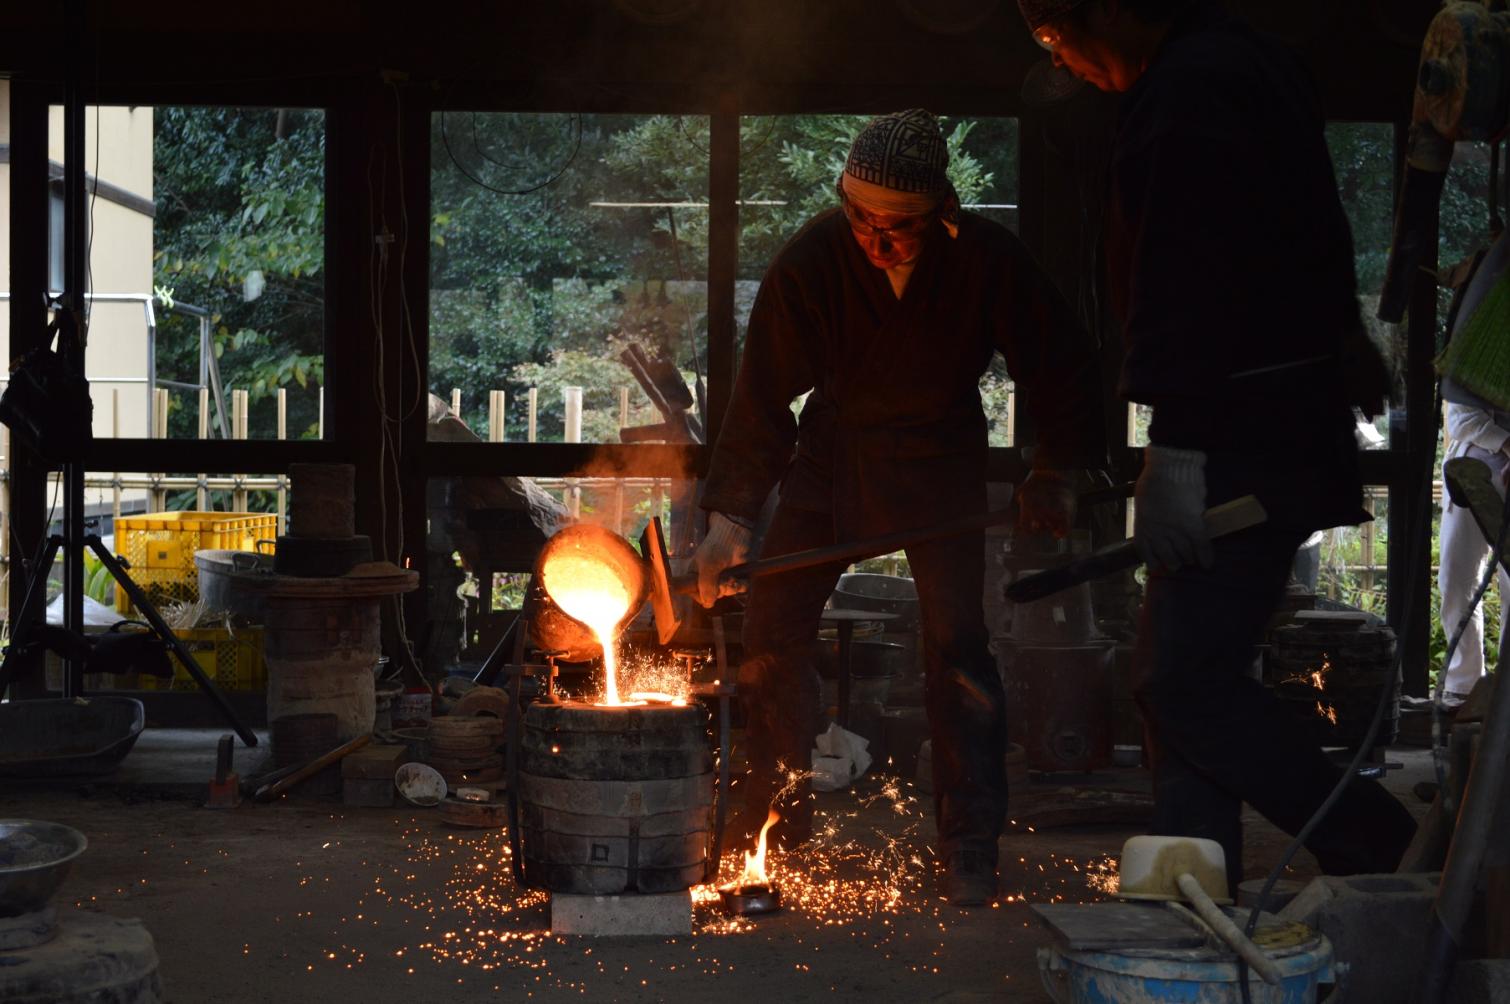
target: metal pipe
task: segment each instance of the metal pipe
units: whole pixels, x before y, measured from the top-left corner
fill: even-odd
[[[68,370],[82,377],[85,371],[88,315],[87,275],[89,250],[88,244],[85,163],[86,157],[86,111],[82,90],[84,68],[94,52],[87,31],[87,10],[84,0],[73,0],[65,8],[68,42],[63,48],[64,82],[64,294],[59,309],[65,314],[60,327],[58,353]],[[85,585],[83,559],[85,513],[82,463],[73,461],[63,464],[64,523],[63,542],[66,550],[63,556],[64,628],[72,634],[83,632],[83,604]],[[63,697],[72,699],[83,695],[83,660],[68,655],[64,659]]]

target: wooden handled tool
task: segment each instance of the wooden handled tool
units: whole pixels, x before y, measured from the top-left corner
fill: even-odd
[[[358,736],[358,737],[326,753],[278,780],[264,784],[254,795],[254,800],[260,803],[272,801],[290,789],[326,767],[338,762],[346,756],[367,745],[371,740],[371,734]]]
[[[1015,603],[1033,602],[1076,585],[1137,566],[1142,560],[1132,541],[1121,541],[1060,567],[1026,576],[1011,584],[1005,591],[1006,597]],[[1207,532],[1212,539],[1264,523],[1268,515],[1256,496],[1247,495],[1208,509],[1205,514]]]

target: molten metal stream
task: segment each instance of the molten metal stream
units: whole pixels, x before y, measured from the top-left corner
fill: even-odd
[[[591,628],[602,647],[605,677],[604,706],[624,705],[618,691],[615,629],[627,612],[631,599],[629,588],[608,564],[581,555],[563,554],[551,558],[542,570],[545,589],[562,611]]]

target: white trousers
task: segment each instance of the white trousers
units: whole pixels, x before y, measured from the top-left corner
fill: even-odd
[[[1441,596],[1441,621],[1449,643],[1468,608],[1474,592],[1484,573],[1491,548],[1469,510],[1451,503],[1444,493],[1440,532],[1440,549],[1438,583]],[[1447,670],[1445,690],[1463,694],[1468,693],[1485,671],[1483,617],[1482,607],[1475,607]],[[1501,645],[1504,645],[1506,618],[1510,611],[1510,578],[1501,566],[1498,573],[1498,586],[1501,603]],[[1494,454],[1470,446],[1466,455],[1485,461],[1491,468],[1497,484],[1506,464],[1504,453]]]

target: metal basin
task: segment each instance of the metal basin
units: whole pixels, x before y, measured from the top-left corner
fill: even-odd
[[[0,705],[0,776],[22,778],[98,774],[113,770],[134,744],[145,725],[143,704],[134,698],[99,696],[82,700],[54,699],[11,701]]]
[[[40,911],[66,878],[72,863],[87,847],[87,839],[80,831],[65,825],[46,821],[22,819],[0,819],[0,916],[11,917]]]
[[[915,583],[911,578],[870,573],[847,573],[841,575],[832,596],[832,605],[837,608],[886,612],[898,615],[898,620],[887,622],[886,630],[893,632],[909,632],[917,629],[919,616],[919,604]]]

